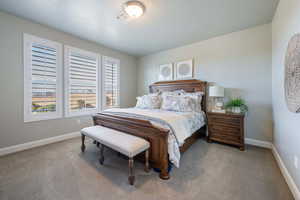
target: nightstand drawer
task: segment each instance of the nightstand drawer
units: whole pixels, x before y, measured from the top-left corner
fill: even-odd
[[[241,138],[238,136],[233,136],[220,134],[216,134],[216,135],[212,133],[210,137],[211,140],[216,140],[221,142],[228,143],[240,144],[241,142]]]
[[[239,136],[240,135],[240,131],[241,131],[239,127],[221,126],[223,125],[217,124],[212,124],[211,126],[210,124],[209,130],[214,133],[217,134],[231,135]]]
[[[227,117],[227,118],[215,116],[213,116],[209,118],[209,122],[213,123],[214,124],[218,124],[223,125],[237,127],[235,126],[240,126],[241,120],[240,118],[231,118]]]

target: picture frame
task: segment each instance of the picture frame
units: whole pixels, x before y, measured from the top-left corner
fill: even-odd
[[[174,79],[173,64],[171,63],[167,63],[169,64],[163,64],[159,66],[159,81],[167,81],[172,80]]]
[[[192,79],[194,75],[194,72],[193,59],[191,59],[182,61],[176,63],[176,78],[177,80],[188,79]]]

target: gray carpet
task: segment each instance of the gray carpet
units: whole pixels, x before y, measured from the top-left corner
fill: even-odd
[[[136,183],[134,187],[127,184],[127,161],[117,156],[117,154],[108,150],[105,152],[106,158],[104,166],[100,166],[98,162],[99,150],[88,141],[86,152],[81,155],[80,148],[80,138],[71,140],[42,147],[6,156],[0,158],[0,200],[7,200],[103,200],[128,200],[148,200],[173,199],[188,200],[192,199],[203,200],[293,200],[292,195],[278,168],[270,150],[248,146],[245,152],[238,151],[238,149],[218,144],[209,144],[201,139],[195,144],[182,156],[181,167],[172,171],[170,180],[164,181],[158,178],[158,174],[152,171],[148,174],[144,172],[142,163],[136,163]]]

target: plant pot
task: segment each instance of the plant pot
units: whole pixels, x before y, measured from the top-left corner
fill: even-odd
[[[241,113],[241,108],[239,107],[232,107],[232,112],[235,113]]]

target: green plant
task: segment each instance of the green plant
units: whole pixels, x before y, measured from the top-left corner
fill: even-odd
[[[239,98],[236,98],[232,99],[228,102],[226,103],[225,107],[228,108],[236,107],[240,107],[242,112],[246,112],[248,111],[248,107],[243,99]]]

